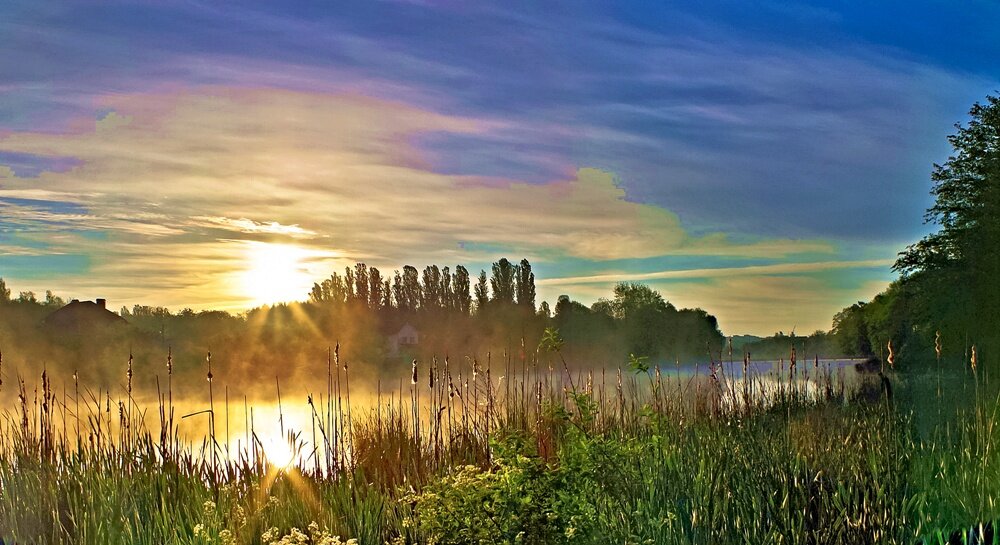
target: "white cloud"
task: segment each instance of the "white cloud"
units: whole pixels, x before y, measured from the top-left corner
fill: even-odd
[[[481,251],[465,251],[465,245],[508,248],[517,255],[566,255],[593,261],[675,255],[787,258],[798,254],[833,253],[835,249],[825,241],[776,239],[739,243],[721,232],[695,236],[687,232],[674,212],[630,200],[612,173],[583,168],[570,178],[539,183],[440,174],[432,169],[413,139],[429,132],[470,133],[492,130],[489,123],[438,114],[404,104],[355,95],[294,92],[285,90],[208,87],[167,93],[107,96],[99,105],[115,112],[63,134],[16,132],[0,139],[0,150],[53,157],[73,157],[81,163],[67,172],[44,172],[32,180],[7,177],[0,186],[0,197],[29,198],[74,203],[76,211],[8,204],[4,220],[16,226],[23,237],[45,240],[56,251],[71,251],[92,257],[88,276],[65,285],[107,290],[108,296],[175,306],[240,306],[254,299],[231,283],[232,274],[248,264],[236,249],[240,240],[287,241],[323,254],[331,268],[359,258],[390,266],[405,262],[461,262],[482,257]],[[101,231],[105,240],[96,241],[77,236],[83,230]]]

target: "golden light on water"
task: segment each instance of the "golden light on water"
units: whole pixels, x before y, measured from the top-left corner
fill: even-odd
[[[246,251],[246,268],[240,277],[240,287],[242,294],[255,305],[271,304],[303,300],[307,297],[313,282],[312,277],[307,269],[308,258],[315,257],[315,252],[294,245],[258,242],[249,242]]]

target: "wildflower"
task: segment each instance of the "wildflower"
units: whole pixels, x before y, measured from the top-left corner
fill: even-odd
[[[198,523],[200,524],[195,525],[193,529],[193,533],[195,537],[201,536],[204,532],[204,528],[203,524]]]
[[[290,531],[289,535],[285,537],[288,538],[290,543],[294,543],[303,544],[308,543],[309,539],[307,535],[302,532],[297,528],[292,527]]]
[[[235,538],[232,532],[228,529],[224,529],[219,533],[219,537],[223,545],[235,545]]]
[[[279,531],[277,527],[272,527],[267,530],[261,535],[261,541],[269,544],[275,541],[278,537]]]
[[[242,527],[246,524],[247,520],[246,516],[245,511],[242,506],[236,506],[234,513],[234,518],[236,521],[238,526]]]
[[[203,503],[203,512],[207,515],[213,514],[216,508],[216,504],[213,501],[209,500]]]

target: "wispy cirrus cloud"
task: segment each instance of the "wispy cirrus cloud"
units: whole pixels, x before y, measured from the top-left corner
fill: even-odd
[[[823,240],[766,239],[738,242],[725,233],[690,234],[672,211],[632,201],[613,173],[583,168],[570,178],[534,183],[435,173],[413,140],[425,133],[485,133],[494,126],[477,120],[438,114],[411,106],[356,96],[269,89],[210,87],[175,93],[108,97],[101,105],[109,112],[89,126],[77,121],[75,131],[62,134],[17,132],[0,139],[0,150],[32,155],[74,157],[81,164],[67,172],[44,172],[33,178],[8,177],[0,188],[7,226],[15,227],[23,241],[31,233],[65,233],[71,238],[61,247],[96,257],[89,273],[114,291],[115,277],[147,283],[162,303],[197,305],[207,300],[233,308],[250,298],[222,281],[244,265],[239,240],[293,241],[299,246],[326,251],[326,267],[352,259],[389,263],[482,259],[467,247],[488,245],[534,256],[566,255],[593,261],[678,255],[784,258],[836,252],[832,244]],[[198,294],[194,282],[177,282],[176,278],[202,278],[200,290],[225,296]],[[87,231],[100,231],[102,240],[87,240]]]
[[[537,5],[348,2],[344,5],[162,2],[147,5],[14,2],[0,5],[0,31],[11,54],[0,58],[0,273],[36,288],[94,289],[135,302],[236,308],[248,301],[233,281],[256,243],[293,244],[310,250],[310,275],[360,259],[385,267],[433,262],[483,266],[502,253],[531,258],[541,278],[633,277],[662,287],[676,301],[708,307],[727,324],[767,332],[784,312],[827,319],[828,309],[891,279],[883,264],[902,245],[923,233],[930,163],[947,155],[944,136],[970,103],[996,87],[997,38],[987,28],[998,12],[991,6],[910,5],[907,10],[825,3],[791,8],[776,4],[580,4],[568,11]],[[550,301],[563,290],[586,300],[605,294],[609,284],[557,282],[539,287]],[[749,293],[722,302],[717,291],[754,291],[768,300]],[[855,264],[853,268],[815,269],[838,259]],[[59,287],[45,284],[45,274],[59,274]],[[929,15],[938,23],[932,33],[923,23]]]

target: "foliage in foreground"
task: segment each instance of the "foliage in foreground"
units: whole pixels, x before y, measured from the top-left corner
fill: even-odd
[[[18,415],[8,414],[0,456],[0,538],[18,543],[339,544],[466,544],[621,543],[634,544],[763,543],[912,543],[921,538],[940,541],[953,529],[997,518],[1000,478],[996,403],[978,383],[951,382],[977,401],[956,414],[951,408],[930,426],[918,422],[902,401],[847,402],[831,387],[820,400],[805,396],[800,385],[821,380],[819,373],[784,385],[774,404],[727,405],[718,381],[688,384],[691,390],[675,390],[635,357],[636,376],[623,379],[606,392],[571,376],[531,375],[502,390],[483,372],[473,375],[476,404],[453,397],[447,366],[428,383],[413,381],[409,408],[390,403],[363,419],[357,411],[350,442],[337,441],[352,454],[324,468],[319,459],[307,458],[297,467],[278,469],[256,454],[234,459],[197,455],[154,441],[150,434],[130,426],[130,407],[119,405],[122,428],[110,426],[110,403],[99,403],[78,436],[60,435],[46,393],[34,407],[25,400]],[[933,395],[923,399],[925,408],[942,401]]]

